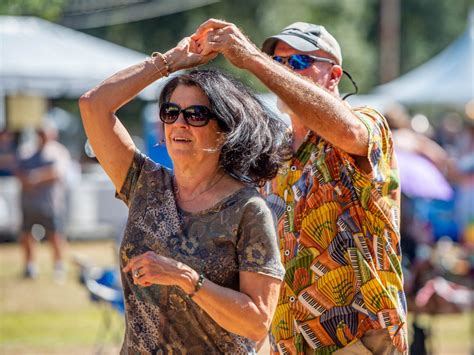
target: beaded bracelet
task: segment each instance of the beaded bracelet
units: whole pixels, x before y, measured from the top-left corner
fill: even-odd
[[[198,281],[193,292],[194,293],[189,294],[189,298],[190,296],[191,298],[196,295],[196,294],[202,287],[204,283],[205,277],[203,273],[200,273],[198,280]]]
[[[165,77],[166,77],[170,74],[170,70],[169,65],[167,61],[163,55],[159,52],[153,52],[151,55],[152,61],[151,61],[152,63],[160,74]],[[159,57],[163,63],[165,67],[165,73],[164,76],[161,70],[160,70],[153,59],[153,58],[158,57]]]

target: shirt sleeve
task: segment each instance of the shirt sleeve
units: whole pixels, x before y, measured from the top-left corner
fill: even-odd
[[[115,197],[123,201],[128,206],[130,206],[130,203],[137,189],[137,183],[142,172],[143,168],[145,164],[146,158],[140,151],[136,150],[130,166],[127,173],[125,180],[120,190],[121,191],[117,191]]]
[[[368,159],[371,165],[374,180],[381,183],[387,180],[391,172],[394,167],[392,163],[393,157],[393,142],[390,130],[384,117],[376,111],[368,107],[365,107],[354,110],[355,113],[367,128],[369,136]]]
[[[253,197],[246,203],[239,229],[239,239],[237,245],[237,249],[239,265],[239,271],[255,272],[267,275],[282,280],[285,272],[282,264],[277,242],[277,238],[275,221],[271,212],[264,199],[259,197]]]

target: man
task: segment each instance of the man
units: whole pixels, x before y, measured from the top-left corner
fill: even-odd
[[[268,200],[278,217],[278,228],[282,258],[286,268],[286,275],[271,330],[272,351],[284,354],[314,354],[325,353],[348,354],[381,354],[404,353],[407,349],[406,326],[406,309],[400,260],[400,244],[398,220],[400,189],[390,132],[383,117],[369,107],[354,109],[339,98],[338,84],[343,74],[341,49],[335,38],[322,26],[299,22],[286,27],[280,34],[268,38],[264,43],[262,53],[234,24],[212,19],[201,25],[192,37],[196,41],[197,51],[204,55],[211,52],[221,53],[235,66],[250,71],[278,96],[279,107],[291,116],[294,139],[294,157],[267,190]]]
[[[22,185],[21,207],[23,215],[22,232],[20,238],[25,257],[25,264],[24,277],[33,279],[37,277],[38,271],[35,262],[35,240],[32,233],[33,225],[40,225],[44,228],[46,237],[51,243],[53,251],[54,267],[54,279],[58,282],[64,282],[65,272],[63,261],[63,249],[64,241],[63,234],[66,205],[65,194],[66,173],[69,168],[70,158],[68,150],[56,140],[57,130],[51,123],[37,130],[38,144],[37,148],[33,154],[20,160],[17,174]]]

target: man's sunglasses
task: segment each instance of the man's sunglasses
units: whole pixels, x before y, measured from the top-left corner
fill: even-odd
[[[325,62],[333,65],[336,63],[332,60],[327,58],[319,57],[311,55],[298,54],[294,54],[288,57],[278,56],[273,56],[274,60],[282,64],[288,64],[292,69],[297,71],[304,70],[308,68],[315,62]]]
[[[201,127],[207,125],[210,119],[216,119],[215,114],[208,107],[201,105],[193,105],[183,109],[178,105],[174,103],[167,102],[162,104],[160,108],[159,116],[161,121],[166,124],[171,124],[175,122],[178,118],[181,112],[183,115],[184,119],[188,125],[196,127]]]
[[[337,64],[334,61],[328,58],[321,57],[310,55],[298,54],[294,54],[288,57],[278,56],[273,56],[274,60],[282,64],[288,64],[293,70],[298,71],[304,70],[308,68],[315,62],[324,62],[333,65]],[[343,100],[352,95],[358,93],[358,86],[347,71],[343,70],[343,72],[349,79],[355,88],[354,92],[346,94],[342,99]]]

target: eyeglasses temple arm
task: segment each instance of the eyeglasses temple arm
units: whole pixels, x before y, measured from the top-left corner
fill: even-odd
[[[355,89],[355,91],[347,94],[343,96],[342,100],[344,100],[350,96],[351,96],[358,93],[358,87],[357,85],[350,74],[347,71],[343,70],[343,72],[349,79],[353,85]]]

